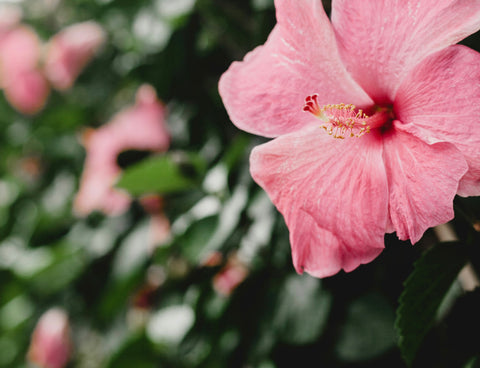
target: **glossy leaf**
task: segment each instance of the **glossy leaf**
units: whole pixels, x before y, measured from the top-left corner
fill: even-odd
[[[438,244],[426,252],[415,264],[414,270],[405,283],[405,289],[400,297],[395,326],[399,335],[399,346],[407,364],[412,364],[426,334],[434,322],[439,307],[455,279],[467,260],[466,250],[462,244],[455,242]]]
[[[204,171],[205,164],[200,156],[183,154],[184,153],[170,153],[164,155],[156,156],[145,160],[125,170],[117,183],[117,187],[127,190],[130,194],[135,195],[154,193],[165,194],[182,191],[195,187],[198,183]]]

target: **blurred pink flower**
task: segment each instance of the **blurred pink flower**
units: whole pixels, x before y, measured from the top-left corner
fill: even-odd
[[[41,110],[44,106],[50,92],[49,85],[40,68],[41,48],[40,41],[37,35],[31,28],[21,25],[12,29],[5,34],[0,44],[0,79],[6,98],[13,107],[26,114],[33,114]]]
[[[121,111],[107,124],[95,130],[89,130],[85,136],[84,143],[86,150],[86,158],[79,190],[75,199],[74,210],[79,215],[87,215],[94,210],[98,210],[108,215],[119,215],[126,211],[130,205],[131,199],[128,194],[113,187],[121,169],[117,162],[117,157],[122,151],[131,150],[146,150],[160,152],[165,151],[169,145],[169,135],[166,128],[165,117],[165,107],[157,98],[155,90],[149,85],[142,85],[137,92],[135,105]]]
[[[96,22],[88,21],[67,27],[51,38],[47,46],[47,52],[45,58],[45,74],[53,87],[59,90],[65,90],[70,88],[73,84],[78,75],[105,41],[105,34],[102,28]]]
[[[275,139],[254,149],[251,156],[251,173],[256,182],[263,187],[284,217],[289,229],[294,266],[299,273],[305,271],[317,277],[331,276],[341,270],[350,271],[362,264],[372,261],[384,248],[384,234],[395,231],[400,239],[416,243],[428,228],[448,221],[454,217],[452,201],[455,195],[480,195],[480,54],[466,47],[454,44],[480,28],[480,1],[428,0],[367,0],[361,1],[333,0],[331,22],[325,13],[320,0],[275,0],[277,23],[265,44],[248,54],[242,62],[234,62],[220,80],[219,90],[231,120],[241,129]]]
[[[50,93],[50,83],[55,89],[64,90],[70,88],[82,69],[92,57],[106,38],[100,26],[93,22],[87,22],[76,24],[66,28],[53,37],[49,43],[46,56],[43,52],[43,45],[34,30],[19,23],[20,17],[13,9],[8,20],[9,11],[4,15],[0,16],[0,85],[4,90],[6,98],[12,106],[22,113],[31,115],[40,111],[45,105]]]
[[[65,367],[70,357],[72,350],[71,333],[67,314],[61,309],[55,308],[49,310],[41,316],[32,335],[31,342],[27,356],[29,361],[40,368],[61,368]]]
[[[149,236],[150,252],[153,253],[157,246],[165,243],[169,238],[171,234],[170,227],[170,222],[163,212],[163,199],[161,196],[154,194],[142,196],[139,200],[143,208],[150,216]]]
[[[236,254],[229,255],[229,257],[224,267],[214,276],[213,281],[213,286],[216,292],[224,296],[228,296],[245,280],[248,275],[249,271],[246,265],[240,260]]]

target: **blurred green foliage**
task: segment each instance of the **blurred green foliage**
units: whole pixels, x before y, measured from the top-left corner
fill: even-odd
[[[0,367],[26,367],[25,357],[31,333],[40,315],[51,306],[62,306],[70,316],[75,348],[69,367],[85,368],[222,367],[284,368],[305,365],[323,367],[404,367],[394,328],[395,314],[404,282],[413,269],[413,262],[436,240],[430,231],[416,247],[387,234],[385,251],[373,262],[349,273],[320,280],[293,272],[286,226],[264,192],[252,181],[247,167],[250,149],[265,140],[237,130],[230,122],[217,91],[218,79],[230,64],[264,41],[275,23],[273,0],[91,0],[59,1],[55,8],[46,0],[26,0],[22,2],[25,18],[45,40],[66,25],[92,18],[104,26],[109,39],[102,51],[86,68],[70,92],[53,92],[44,111],[28,118],[13,110],[1,95],[0,106]],[[102,126],[117,110],[132,103],[135,90],[142,83],[151,83],[169,109],[168,123],[172,138],[170,153],[148,159],[126,169],[118,185],[137,195],[159,191],[164,197],[164,210],[171,223],[171,236],[166,243],[152,250],[148,243],[149,217],[136,200],[126,214],[110,218],[96,212],[83,219],[72,215],[72,199],[78,188],[85,154],[79,138],[83,128]],[[449,309],[421,342],[419,357],[411,357],[414,366],[450,367],[473,366],[480,347],[464,337],[458,326],[479,326],[478,309],[478,292],[463,296],[454,282]],[[479,236],[468,221],[480,218],[479,201],[458,199],[458,214],[454,223],[462,242],[472,248],[468,257],[477,269]],[[231,294],[225,295],[214,288],[215,278],[233,257],[239,257],[248,274]],[[465,42],[472,47],[479,47],[475,35]],[[212,256],[219,256],[218,262],[207,263]],[[460,335],[462,344],[451,342]]]

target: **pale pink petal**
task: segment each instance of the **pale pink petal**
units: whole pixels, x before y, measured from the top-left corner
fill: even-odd
[[[393,122],[393,128],[388,132],[384,134],[384,156],[389,186],[389,213],[398,237],[402,240],[410,239],[412,243],[417,242],[422,236],[426,229],[449,221],[454,217],[453,200],[457,190],[460,178],[464,175],[468,168],[464,158],[460,151],[452,144],[443,142],[428,144],[408,132],[408,127],[397,120]]]
[[[17,27],[22,17],[22,13],[21,9],[17,6],[9,4],[0,4],[0,54],[2,53],[1,48],[2,50],[2,44],[10,32],[12,30]],[[1,71],[0,69],[0,88],[2,88]]]
[[[73,84],[75,80],[82,70],[96,53],[105,40],[105,33],[100,25],[92,21],[85,22],[72,25],[64,29],[54,36],[49,42],[45,59],[45,74],[54,88],[61,90],[69,89]]]
[[[300,131],[284,135],[254,149],[251,156],[251,172],[254,179],[268,194],[275,205],[283,215],[289,229],[294,265],[298,272],[305,271],[314,276],[323,277],[332,275],[343,269],[349,272],[361,264],[369,262],[381,252],[384,246],[384,235],[388,221],[388,201],[387,180],[382,157],[382,142],[380,136],[373,132],[360,138],[334,139],[319,127],[309,127]]]
[[[32,29],[24,26],[20,26],[10,31],[4,38],[0,46],[0,78],[5,95],[10,104],[22,113],[29,114],[35,114],[43,108],[47,100],[50,90],[49,86],[43,75],[38,68],[40,56],[40,41]]]
[[[116,180],[121,171],[116,162],[116,154],[110,150],[103,151],[89,152],[87,146],[87,155],[80,185],[80,189],[75,198],[74,205],[75,213],[80,216],[85,216],[96,210],[100,211],[108,215],[113,216],[119,215],[123,213],[129,208],[131,200],[128,194],[122,191],[113,189]],[[96,139],[92,138],[93,142]]]
[[[460,182],[459,195],[480,195],[480,104],[476,102],[480,99],[480,54],[466,47],[457,45],[448,48],[432,55],[416,67],[407,77],[398,91],[394,106],[399,120],[413,125],[409,130],[428,142],[445,141],[453,143],[464,155],[470,169]]]
[[[57,308],[52,308],[43,314],[39,320],[32,335],[31,341],[27,356],[29,361],[37,367],[48,368],[65,368],[71,356],[73,346],[71,338],[71,332],[68,317],[64,310]]]
[[[41,52],[40,45],[40,41],[36,33],[30,28],[26,26],[18,26],[9,32],[1,45],[1,51],[0,55],[2,75],[6,77],[11,74],[20,71],[31,70],[37,68],[39,63]]]
[[[42,110],[46,103],[50,92],[49,86],[42,73],[36,70],[19,72],[6,78],[4,89],[5,97],[12,106],[19,111],[25,114],[32,115]]]
[[[228,113],[233,123],[239,128],[255,134],[272,137],[294,131],[311,123],[311,117],[302,111],[305,98],[310,94],[319,93],[319,103],[322,105],[330,103],[351,103],[361,107],[371,105],[372,101],[350,77],[340,59],[330,22],[318,0],[280,0],[275,2],[276,6],[278,23],[264,45],[247,54],[243,62],[234,62],[220,80],[219,90]]]
[[[114,116],[105,128],[113,138],[111,143],[116,146],[117,154],[122,151],[131,149],[140,150],[165,151],[169,147],[170,138],[165,119],[166,113],[166,109],[162,102],[158,100],[156,93],[152,86],[145,84],[140,87],[136,94],[136,102],[134,106],[124,109]]]
[[[159,152],[166,150],[169,144],[169,134],[166,127],[165,116],[166,112],[164,106],[157,98],[155,90],[150,85],[142,85],[137,92],[135,105],[121,111],[113,117],[111,121],[100,128],[89,132],[86,136],[84,142],[87,154],[79,190],[74,203],[74,211],[79,215],[86,215],[96,209],[110,215],[118,215],[126,211],[130,204],[131,200],[127,193],[114,188],[114,184],[121,172],[121,168],[117,165],[117,157],[122,151],[131,150],[148,150]]]
[[[127,193],[112,189],[119,174],[120,176],[121,170],[117,163],[117,148],[112,135],[104,127],[96,130],[92,129],[87,131],[84,135],[83,141],[87,154],[85,160],[79,191],[75,197],[74,206],[75,213],[80,216],[85,216],[94,211],[98,210],[110,216],[120,215],[129,208],[131,200]]]
[[[332,5],[332,20],[344,62],[352,75],[377,103],[392,102],[398,87],[408,71],[429,54],[456,43],[480,28],[480,0],[363,0],[359,1],[345,0],[333,0]]]

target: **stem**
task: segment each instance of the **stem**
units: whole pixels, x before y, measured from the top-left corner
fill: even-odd
[[[477,275],[474,270],[470,262],[468,262],[460,272],[458,276],[459,283],[464,291],[473,291],[476,287],[480,286],[480,282]],[[439,241],[444,242],[455,241],[459,240],[452,226],[448,223],[434,227],[433,229]]]

